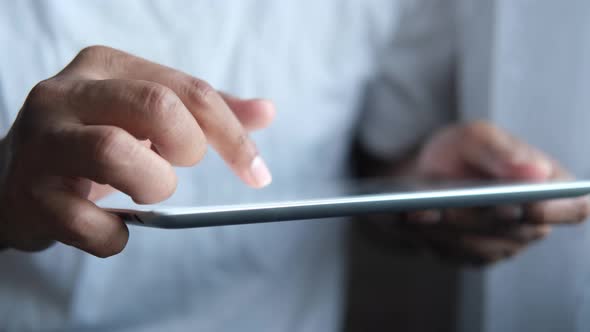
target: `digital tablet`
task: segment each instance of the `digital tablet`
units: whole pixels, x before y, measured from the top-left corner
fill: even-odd
[[[551,199],[574,197],[590,194],[590,179],[564,182],[522,183],[429,183],[409,181],[401,182],[373,181],[369,183],[347,183],[343,185],[309,185],[308,191],[298,188],[296,197],[247,203],[186,207],[165,207],[161,206],[129,209],[106,209],[121,217],[126,223],[150,227],[171,229],[205,227],[323,218],[353,216],[368,214],[448,208],[505,205],[523,203]]]

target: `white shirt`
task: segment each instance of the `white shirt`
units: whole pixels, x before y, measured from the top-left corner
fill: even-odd
[[[563,3],[550,0],[443,1],[429,0],[409,1],[373,0],[273,1],[267,0],[46,2],[5,0],[0,9],[0,41],[3,51],[0,63],[0,109],[2,129],[7,130],[33,84],[56,73],[84,46],[103,43],[180,69],[211,82],[215,87],[244,96],[260,96],[274,99],[279,111],[274,125],[254,136],[278,183],[345,176],[347,146],[360,118],[364,143],[373,152],[384,156],[398,154],[448,121],[487,118],[557,158],[578,176],[590,176],[590,159],[584,150],[590,118],[588,50],[590,4],[582,0]],[[0,326],[15,330],[171,330],[336,331],[340,325],[345,263],[345,223],[314,221],[177,231],[132,228],[129,245],[121,255],[102,261],[61,244],[36,254],[7,251],[0,253]],[[562,229],[516,258],[483,271],[464,271],[460,326],[463,330],[506,331],[588,330],[590,264],[585,257],[590,248],[587,226]],[[212,152],[196,168],[178,169],[180,185],[170,204],[203,204],[241,195],[241,185]],[[125,204],[126,198],[117,194],[104,203]],[[262,195],[278,195],[281,189],[275,185]],[[376,79],[363,94],[368,79]]]

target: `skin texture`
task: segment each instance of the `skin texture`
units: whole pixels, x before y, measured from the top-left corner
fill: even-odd
[[[517,206],[507,206],[413,212],[397,216],[385,215],[369,217],[380,232],[372,234],[385,242],[395,242],[405,248],[433,253],[447,260],[478,265],[494,262],[515,255],[533,242],[547,236],[553,226],[581,223],[590,216],[590,202],[587,196],[580,198],[552,200]],[[372,166],[364,169],[364,175],[384,175],[396,177],[411,177],[421,179],[450,179],[457,180],[480,179],[538,181],[571,179],[571,175],[557,162],[540,151],[486,121],[464,124],[452,125],[437,132],[408,159],[393,164],[372,162]]]
[[[128,229],[119,218],[97,207],[93,202],[116,190],[122,191],[139,203],[155,203],[166,199],[175,191],[177,180],[173,166],[192,166],[201,161],[209,144],[218,152],[232,170],[248,185],[257,188],[270,184],[271,176],[247,132],[268,127],[275,113],[273,103],[260,99],[241,99],[217,91],[204,81],[189,75],[107,47],[94,46],[82,50],[67,67],[55,76],[39,83],[32,89],[7,136],[0,143],[0,159],[3,163],[0,175],[0,245],[28,251],[41,250],[58,241],[100,257],[107,257],[123,251],[128,239]]]

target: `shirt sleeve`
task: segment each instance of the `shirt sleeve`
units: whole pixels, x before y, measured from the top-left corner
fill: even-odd
[[[433,0],[416,0],[403,7],[390,42],[380,56],[377,74],[369,84],[363,101],[359,127],[359,138],[361,146],[369,153],[379,158],[387,160],[397,158],[414,147],[436,128],[452,120],[456,103],[455,86],[455,14],[453,1]]]

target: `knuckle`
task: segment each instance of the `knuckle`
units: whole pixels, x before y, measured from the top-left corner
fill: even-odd
[[[234,148],[236,149],[236,153],[240,153],[249,154],[254,151],[250,151],[250,149],[245,149],[249,144],[249,137],[245,131],[240,130],[235,134],[234,143]]]
[[[43,106],[43,105],[47,105],[49,101],[53,99],[58,91],[54,82],[50,79],[38,82],[31,90],[27,98],[27,102],[28,106],[33,106],[33,110]]]
[[[474,139],[480,141],[485,140],[490,137],[493,137],[497,132],[497,128],[490,123],[482,120],[478,120],[467,125],[463,129],[463,134],[466,139]]]
[[[83,61],[86,60],[96,59],[96,58],[104,55],[109,52],[110,52],[111,49],[105,46],[99,45],[90,45],[80,50],[76,56],[76,58]]]
[[[113,127],[103,131],[96,140],[92,149],[92,157],[94,162],[99,166],[98,169],[103,169],[108,167],[119,156],[125,154],[129,155],[130,151],[125,152],[125,142],[127,138],[127,134],[121,129]]]
[[[18,117],[15,122],[13,130],[18,142],[29,141],[35,141],[43,135],[51,122],[46,120],[50,117],[55,119],[55,115],[48,111],[60,96],[56,94],[56,89],[53,83],[49,79],[38,83],[31,89],[21,110]]]
[[[194,101],[200,104],[206,105],[210,104],[211,100],[215,94],[215,89],[207,82],[203,80],[197,78],[191,77],[188,81],[185,88],[188,96]]]
[[[31,90],[29,95],[32,97],[42,96],[46,94],[46,91],[50,90],[51,85],[49,80],[45,80],[38,82]]]
[[[230,165],[237,167],[247,165],[249,165],[256,156],[256,149],[246,133],[243,131],[239,131],[236,135],[233,141],[232,147]]]
[[[172,111],[176,109],[179,105],[180,101],[173,91],[166,87],[156,84],[147,86],[141,97],[143,101],[145,111],[158,120],[165,118],[170,115]]]
[[[181,116],[178,112],[180,106],[182,102],[172,90],[166,87],[159,85],[149,85],[140,96],[144,111],[151,122],[161,124],[158,135],[165,137],[176,135],[178,127],[182,125],[181,120]]]
[[[100,78],[101,75],[97,74],[94,70],[89,70],[92,68],[96,68],[97,64],[99,67],[110,68],[116,65],[115,59],[119,58],[122,53],[121,52],[109,47],[100,45],[93,45],[84,48],[76,55],[72,62],[68,67],[72,66],[82,70],[78,73],[83,73],[91,77]]]

